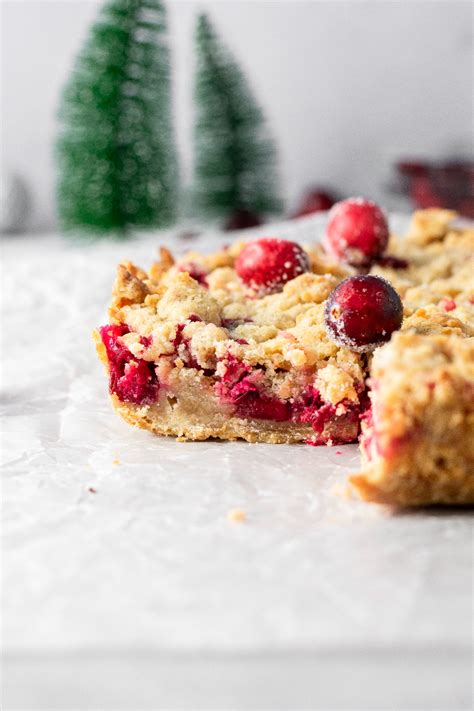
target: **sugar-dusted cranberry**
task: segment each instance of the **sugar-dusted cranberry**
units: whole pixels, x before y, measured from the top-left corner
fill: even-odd
[[[392,333],[401,327],[403,316],[403,309],[401,300],[398,294],[388,281],[380,277],[372,275],[360,275],[350,277],[339,284],[330,295],[326,303],[325,314],[325,322],[327,331],[330,338],[340,345],[346,346],[359,352],[368,351],[389,340]]]
[[[124,324],[103,326],[100,330],[101,337],[107,353],[109,365],[109,386],[110,392],[115,394],[122,401],[141,405],[150,404],[156,401],[159,389],[159,384],[153,364],[140,359],[136,358],[120,340],[121,336],[129,332],[129,328]],[[152,339],[141,338],[145,345]]]
[[[307,254],[299,245],[291,241],[275,238],[266,238],[254,241],[247,244],[236,259],[235,266],[236,272],[243,282],[258,294],[263,295],[277,292],[281,290],[285,283],[308,271],[310,266]]]
[[[386,248],[389,236],[389,230],[387,220],[383,211],[374,202],[361,198],[350,198],[336,204],[330,211],[326,231],[326,241],[329,249],[337,259],[348,263],[354,266],[368,266],[380,256]]]

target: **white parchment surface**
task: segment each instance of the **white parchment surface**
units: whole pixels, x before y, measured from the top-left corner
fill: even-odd
[[[107,383],[91,339],[92,328],[104,323],[116,262],[128,257],[147,267],[153,259],[158,242],[170,241],[170,236],[148,236],[133,242],[73,245],[57,236],[35,235],[3,239],[3,469],[2,490],[3,528],[4,650],[8,653],[111,649],[177,651],[245,652],[398,648],[402,649],[463,648],[470,646],[472,614],[472,526],[468,512],[451,510],[395,514],[384,508],[345,499],[336,492],[349,472],[357,470],[359,461],[356,446],[322,448],[210,442],[180,443],[131,428],[113,413],[107,397]],[[247,234],[276,234],[309,241],[320,235],[322,219],[314,217],[273,228],[255,230]],[[175,240],[177,251],[192,247],[209,249],[230,238],[210,234],[192,241]],[[229,523],[227,513],[237,507],[246,513],[245,523]]]

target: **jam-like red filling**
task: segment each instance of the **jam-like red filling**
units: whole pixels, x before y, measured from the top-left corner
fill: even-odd
[[[222,399],[226,402],[234,405],[236,415],[243,418],[252,418],[270,420],[281,422],[291,419],[291,406],[289,403],[279,399],[262,393],[250,377],[245,377],[233,385],[222,382],[218,384],[218,391]]]
[[[116,325],[106,325],[100,329],[100,334],[107,353],[109,365],[109,386],[110,392],[115,394],[121,401],[142,405],[152,404],[158,398],[159,384],[153,364],[135,357],[119,339],[124,335],[129,332],[129,328],[124,324]],[[149,339],[141,339],[145,346]]]
[[[250,366],[231,353],[226,354],[222,370],[218,377],[215,371],[202,369],[191,351],[190,340],[183,335],[185,324],[178,324],[173,343],[176,355],[180,356],[188,367],[202,370],[205,376],[213,376],[216,380],[214,387],[216,393],[223,403],[232,405],[236,416],[246,419],[255,419],[310,424],[315,433],[308,442],[313,445],[323,444],[330,440],[340,443],[354,441],[358,433],[360,416],[364,409],[364,393],[360,397],[360,405],[347,401],[336,406],[323,400],[318,390],[311,386],[307,387],[297,398],[283,399],[277,397],[265,388],[265,373],[262,368]],[[156,403],[160,386],[154,364],[135,357],[121,341],[121,337],[131,331],[125,324],[103,326],[99,331],[108,356],[110,377],[109,388],[121,401],[142,405]],[[142,345],[150,346],[151,338],[141,337]],[[335,428],[330,423],[337,423]]]
[[[251,368],[233,355],[228,353],[225,362],[225,369],[214,389],[225,404],[233,404],[237,417],[270,420],[277,422],[288,421],[310,425],[316,434],[307,442],[314,445],[326,443],[329,437],[325,429],[328,424],[339,419],[342,423],[339,434],[331,434],[332,441],[341,443],[354,441],[358,433],[360,413],[365,408],[363,396],[359,405],[346,401],[336,406],[323,400],[317,390],[311,386],[307,387],[297,399],[284,400],[263,391],[260,385],[263,374],[261,370]],[[338,413],[338,408],[343,411]]]

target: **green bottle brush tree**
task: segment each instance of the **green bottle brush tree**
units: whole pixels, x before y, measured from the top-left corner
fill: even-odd
[[[165,10],[160,0],[108,0],[91,30],[63,92],[59,115],[60,125],[56,148],[58,173],[57,190],[57,211],[61,228],[67,232],[125,236],[133,230],[162,227],[171,224],[176,216],[178,182],[177,159],[172,128],[169,55],[165,41],[166,29]]]
[[[194,89],[194,96],[196,111],[194,131],[194,184],[192,194],[193,209],[202,217],[224,219],[228,230],[258,225],[263,214],[281,211],[281,203],[277,189],[276,154],[262,113],[255,100],[242,72],[228,51],[220,42],[207,17],[202,14],[198,20],[195,38],[197,58]]]

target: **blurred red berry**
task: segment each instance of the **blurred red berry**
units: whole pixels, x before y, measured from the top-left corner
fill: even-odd
[[[354,266],[368,266],[384,253],[388,242],[389,232],[387,220],[384,213],[379,206],[372,202],[363,198],[352,198],[339,202],[331,209],[326,230],[326,241],[329,249],[337,259],[348,263]]]
[[[228,218],[223,227],[224,231],[242,230],[258,226],[262,224],[262,220],[259,215],[244,209],[240,209],[231,214]]]
[[[304,216],[323,211],[329,210],[334,204],[335,200],[329,193],[315,189],[306,192],[297,209],[293,216],[295,218]]]

